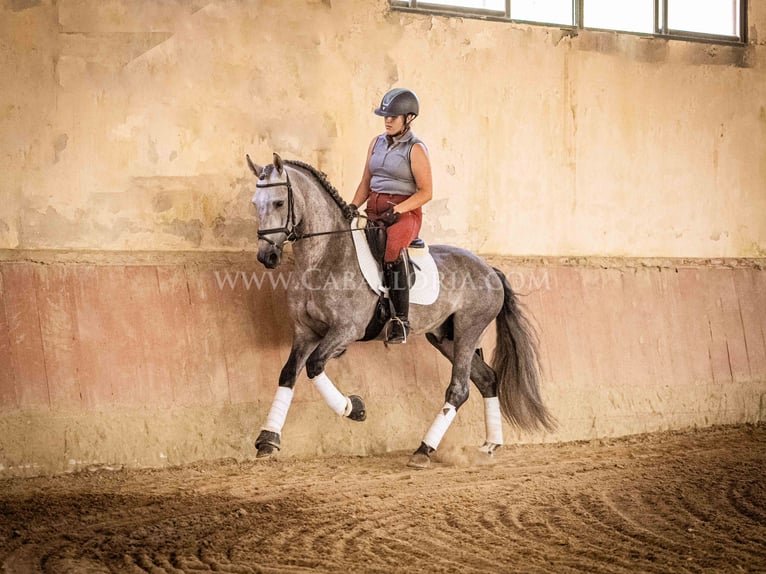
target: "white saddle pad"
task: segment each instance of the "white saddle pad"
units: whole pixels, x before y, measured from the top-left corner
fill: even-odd
[[[440,288],[439,272],[434,260],[426,245],[424,248],[409,248],[408,251],[415,276],[415,281],[410,290],[410,304],[429,305],[435,302],[438,297]],[[364,232],[351,232],[355,245],[358,263],[361,271],[371,289],[376,293],[381,294],[387,291],[382,282],[382,271],[372,254]],[[366,224],[366,218],[355,218],[351,223],[352,229],[363,229]]]

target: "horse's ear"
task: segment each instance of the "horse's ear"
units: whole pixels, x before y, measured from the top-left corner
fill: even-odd
[[[281,157],[276,153],[273,153],[273,164],[277,170],[280,175],[282,174],[283,170],[283,161]]]
[[[249,155],[250,154],[246,154],[246,158],[248,165],[251,170],[256,176],[256,177],[260,177],[261,174],[264,168],[253,163]]]

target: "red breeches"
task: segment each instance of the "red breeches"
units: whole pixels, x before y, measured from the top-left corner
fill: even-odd
[[[401,250],[407,248],[412,241],[418,237],[422,222],[422,208],[417,209],[401,214],[397,222],[387,228],[387,240],[384,261],[388,263],[394,261],[399,257]],[[376,220],[386,211],[393,206],[406,200],[409,196],[397,194],[384,194],[372,192],[367,201],[367,214],[371,220]]]

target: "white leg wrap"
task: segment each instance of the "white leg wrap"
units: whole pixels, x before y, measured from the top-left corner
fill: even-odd
[[[327,376],[323,371],[312,380],[320,394],[334,412],[340,416],[346,416],[351,412],[352,406],[350,400],[341,393]]]
[[[484,398],[486,433],[486,443],[498,445],[503,445],[503,440],[502,420],[499,399],[496,397]]]
[[[446,403],[435,419],[423,440],[426,445],[436,450],[443,437],[456,415],[456,408],[449,403]]]
[[[281,433],[293,396],[293,390],[286,387],[278,387],[276,394],[271,407],[265,424],[261,429],[273,432]]]

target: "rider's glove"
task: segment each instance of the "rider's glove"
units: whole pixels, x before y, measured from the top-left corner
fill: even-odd
[[[388,226],[392,225],[399,221],[401,213],[395,212],[393,207],[391,207],[380,216],[380,220],[384,222]]]
[[[355,204],[351,203],[352,204],[347,204],[344,215],[345,215],[346,219],[351,220],[359,216],[358,208]]]

